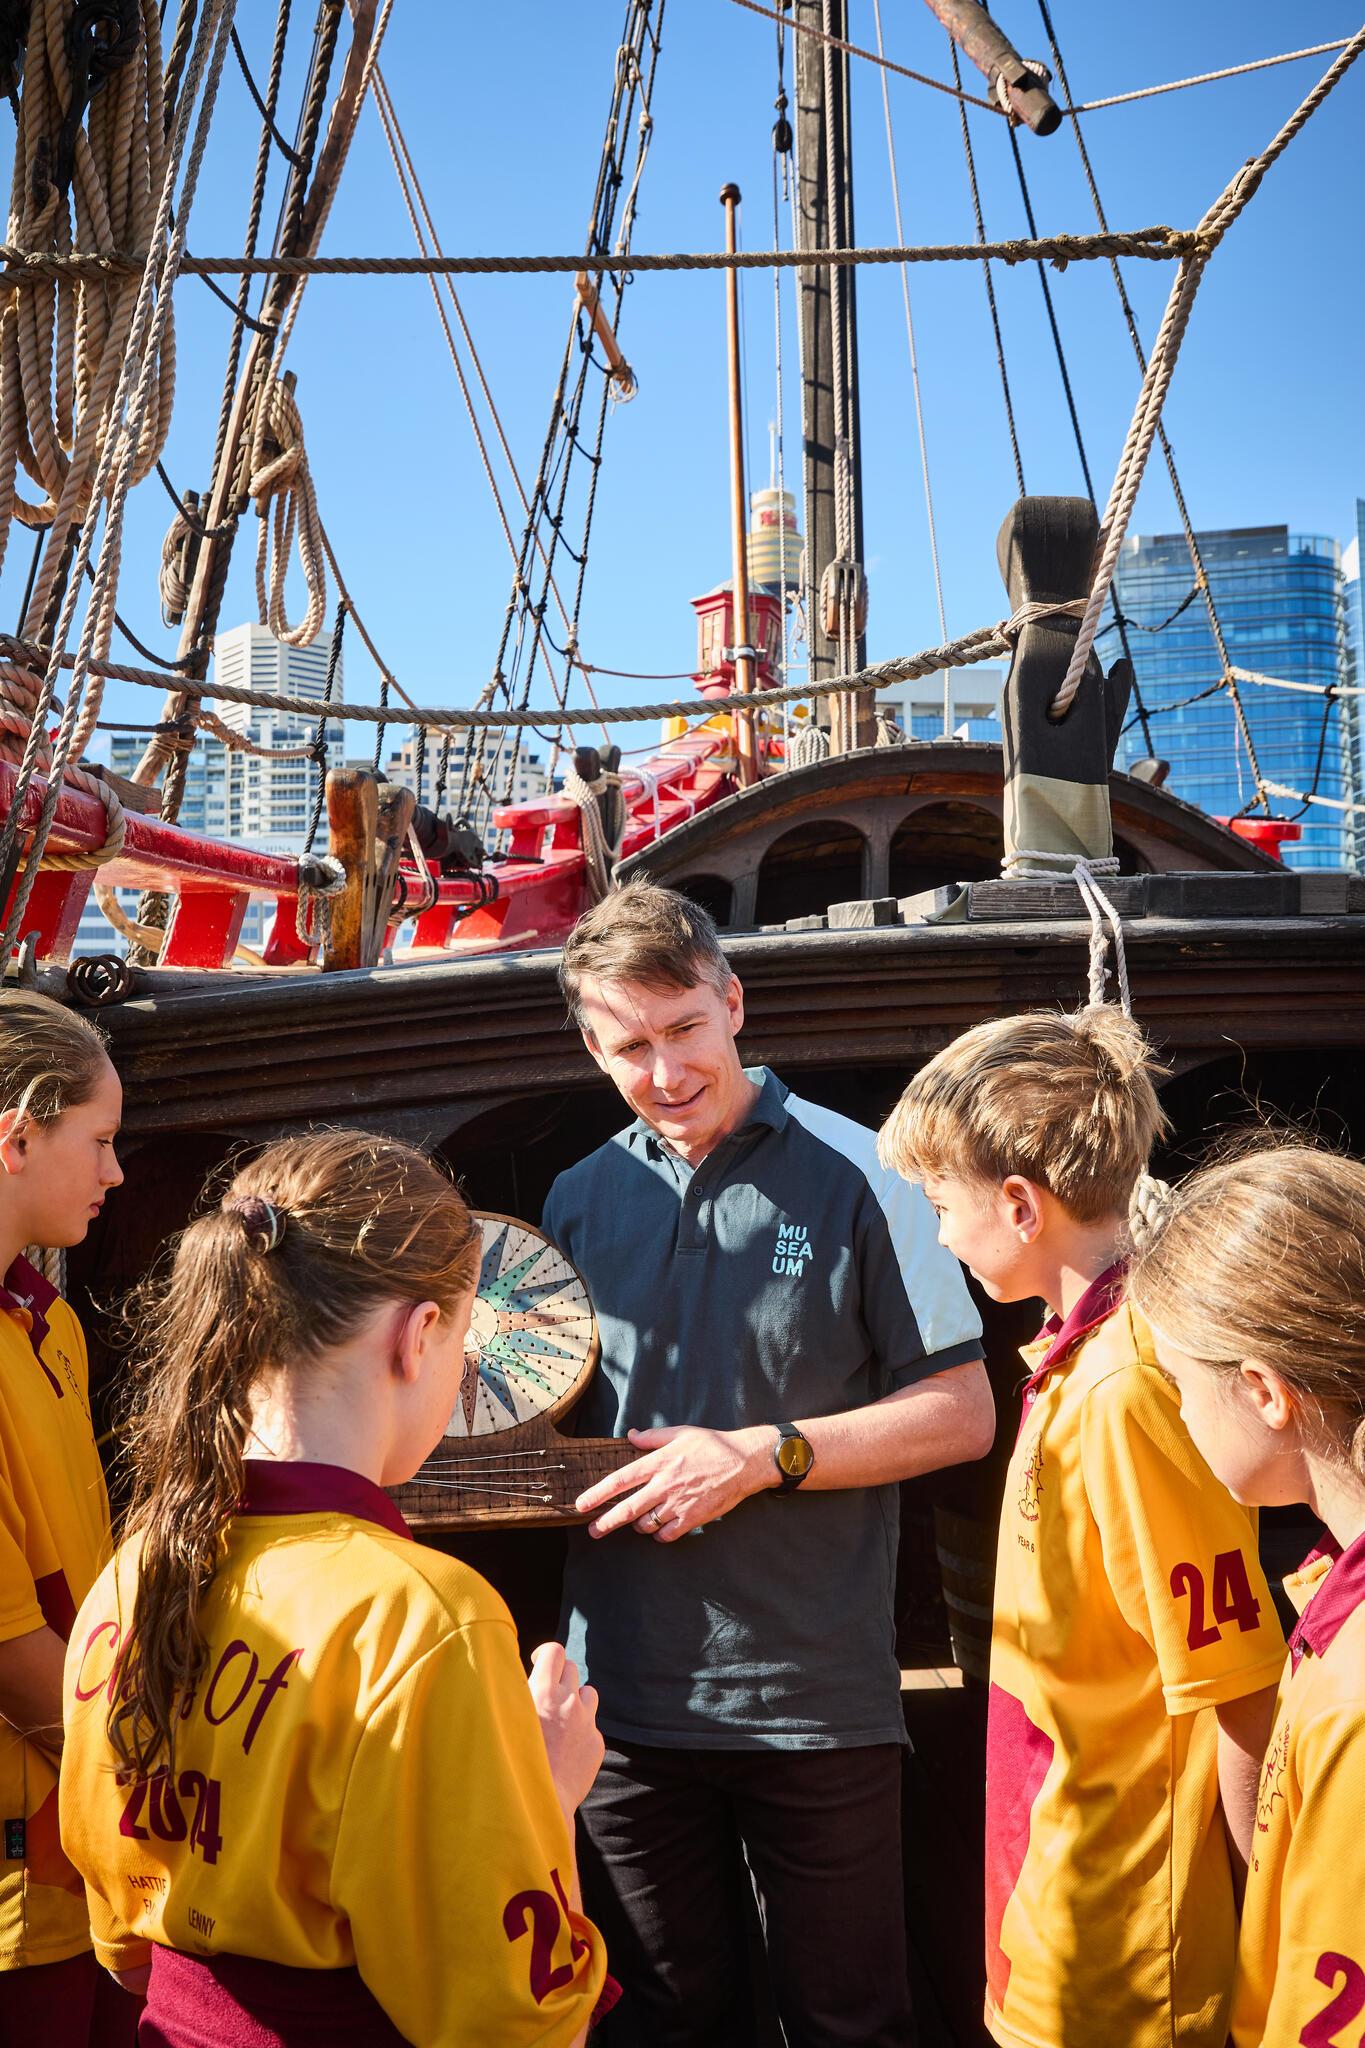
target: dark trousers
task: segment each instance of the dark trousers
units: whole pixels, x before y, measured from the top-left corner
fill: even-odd
[[[142,2002],[126,1994],[88,1951],[69,1960],[0,1972],[0,2048],[134,2048]]]
[[[602,1770],[580,1814],[579,1853],[586,1909],[605,1935],[611,1972],[624,1991],[603,2032],[611,2048],[752,2048],[757,2036],[746,1929],[756,1894],[771,1988],[788,2048],[911,2048],[915,2038],[908,1989],[900,1834],[901,1750],[893,1745],[837,1750],[695,1751],[609,1745]]]

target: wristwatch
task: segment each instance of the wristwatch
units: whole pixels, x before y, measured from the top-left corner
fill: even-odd
[[[773,1448],[773,1458],[780,1475],[780,1491],[786,1493],[795,1491],[808,1476],[813,1467],[815,1456],[811,1443],[794,1424],[784,1422],[776,1425],[779,1437]]]

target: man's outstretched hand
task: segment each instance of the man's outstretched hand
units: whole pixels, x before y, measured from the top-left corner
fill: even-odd
[[[577,1511],[592,1516],[588,1533],[597,1538],[628,1526],[660,1542],[671,1542],[725,1515],[747,1497],[779,1482],[772,1456],[774,1430],[767,1426],[727,1431],[681,1426],[629,1431],[630,1442],[646,1454],[624,1466],[577,1497]]]

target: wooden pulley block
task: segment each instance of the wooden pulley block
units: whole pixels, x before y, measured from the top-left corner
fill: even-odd
[[[561,1253],[536,1228],[501,1214],[476,1215],[482,1238],[482,1256],[458,1399],[442,1440],[410,1482],[391,1491],[400,1510],[413,1526],[445,1530],[499,1525],[546,1527],[581,1522],[573,1502],[586,1488],[640,1454],[628,1440],[565,1437],[555,1425],[582,1396],[598,1363],[598,1335],[585,1283]]]

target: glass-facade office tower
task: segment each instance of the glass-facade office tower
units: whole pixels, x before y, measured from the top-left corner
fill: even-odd
[[[1193,571],[1183,535],[1129,537],[1123,545],[1115,586],[1124,615],[1146,630],[1129,633],[1138,683],[1150,715],[1154,750],[1171,763],[1171,791],[1220,818],[1237,813],[1256,793],[1229,697],[1223,689],[1192,705],[1181,701],[1220,680],[1220,666],[1202,599],[1196,593],[1173,618],[1193,588]],[[1327,686],[1342,681],[1346,644],[1341,547],[1334,539],[1291,534],[1285,525],[1209,532],[1197,536],[1209,583],[1233,665],[1288,681]],[[1240,691],[1263,778],[1294,790],[1350,801],[1360,784],[1354,704],[1313,695],[1244,683]],[[1303,839],[1283,849],[1289,866],[1327,868],[1354,864],[1349,814],[1313,804],[1302,814]],[[1139,725],[1130,717],[1115,764],[1125,768],[1149,752]],[[1287,799],[1274,799],[1276,812],[1291,816],[1297,807]],[[1102,642],[1107,666],[1117,649],[1112,633]]]

